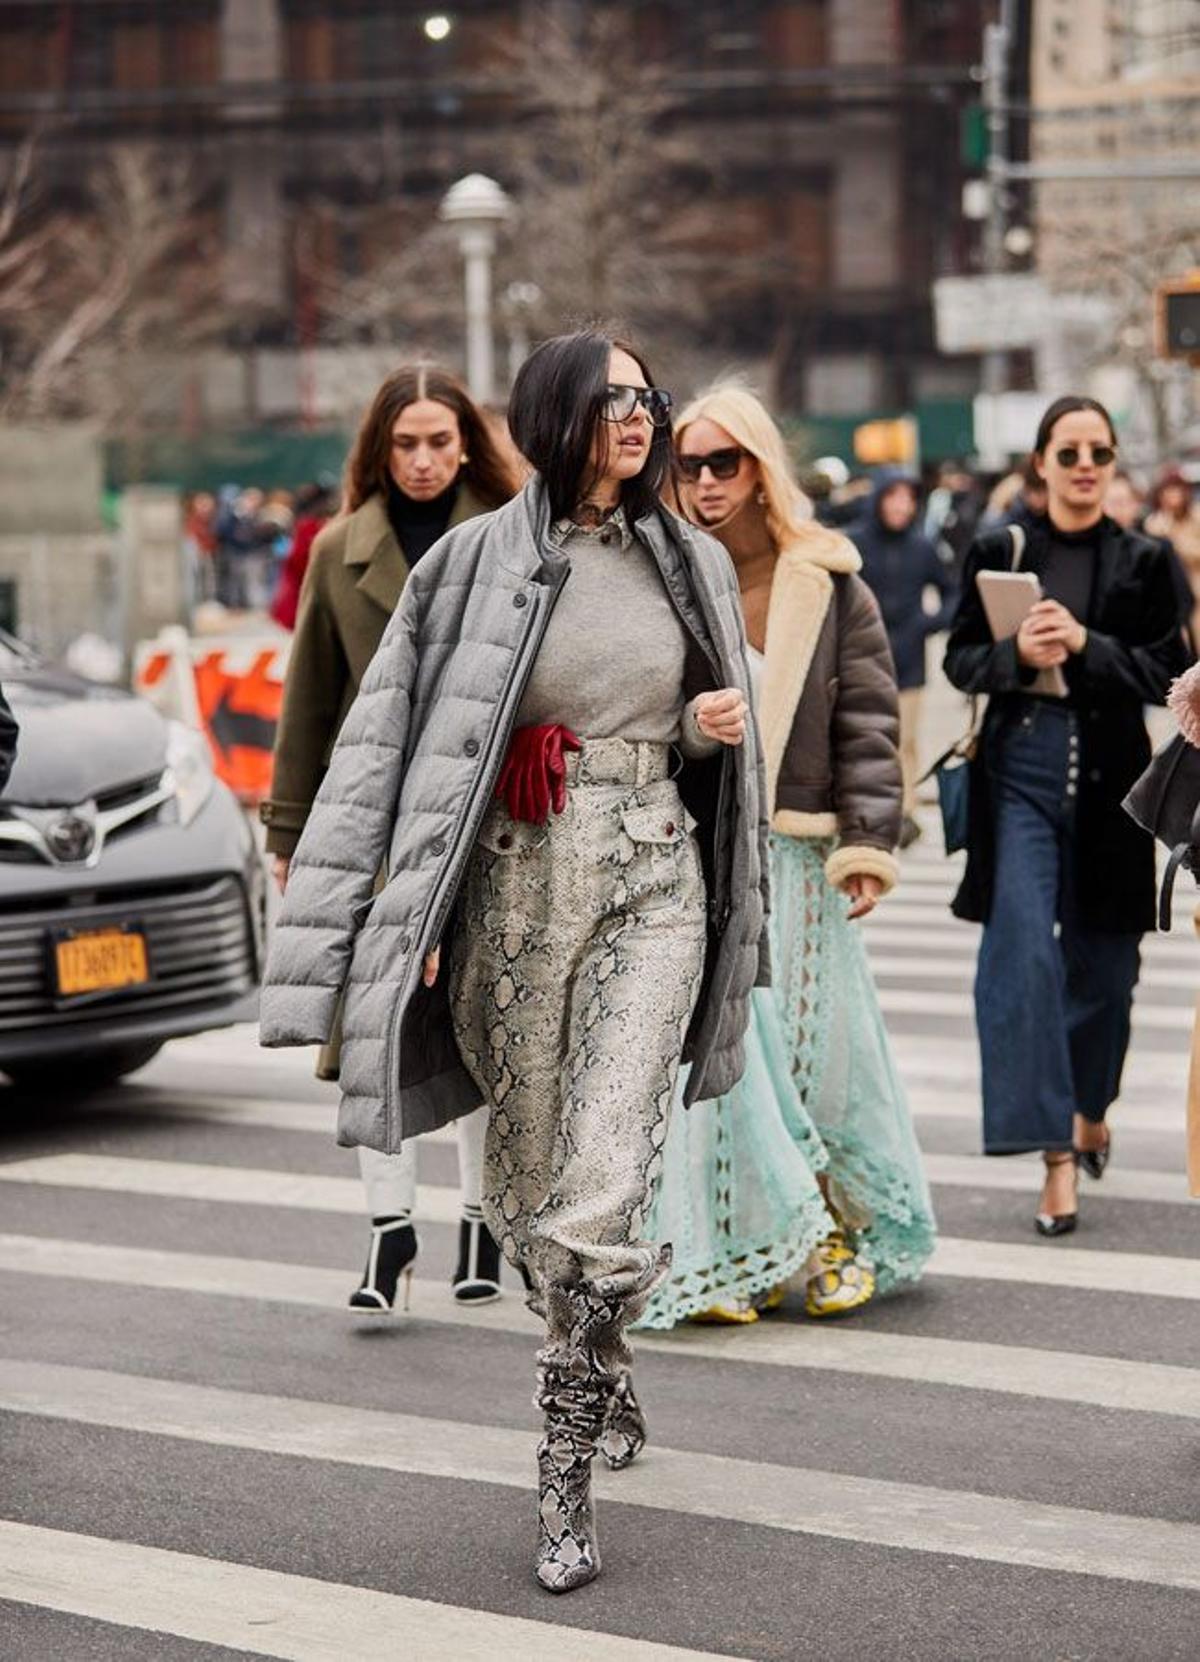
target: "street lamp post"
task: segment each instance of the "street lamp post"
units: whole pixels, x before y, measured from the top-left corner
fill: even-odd
[[[440,207],[440,219],[455,228],[464,263],[466,327],[466,368],[468,385],[473,396],[482,403],[490,402],[494,395],[494,348],[492,326],[492,262],[495,251],[497,227],[510,216],[511,204],[505,192],[495,181],[481,174],[471,174],[458,181],[447,193]]]

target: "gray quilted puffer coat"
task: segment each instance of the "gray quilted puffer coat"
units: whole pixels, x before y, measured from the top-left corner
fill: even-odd
[[[509,505],[451,530],[416,566],[344,724],[294,857],[272,943],[261,1003],[261,1042],[268,1047],[326,1042],[344,991],[339,1142],[395,1152],[403,1139],[429,1131],[477,1107],[478,1093],[458,1056],[445,987],[456,895],[497,778],[526,681],[566,572],[543,557],[549,534],[548,499],[536,476]],[[724,1093],[741,1077],[750,989],[767,982],[765,793],[757,730],[751,722],[745,744],[684,765],[679,783],[685,803],[696,818],[709,896],[709,931],[704,982],[687,1040],[687,1102]],[[690,636],[695,687],[737,686],[750,696],[742,617],[733,568],[721,546],[663,509],[637,523]],[[422,959],[439,942],[444,970],[431,990],[421,983]],[[376,876],[386,861],[387,882],[376,894]]]

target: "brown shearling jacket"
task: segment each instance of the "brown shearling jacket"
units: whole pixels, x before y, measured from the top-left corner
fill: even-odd
[[[889,890],[899,874],[894,852],[901,824],[902,786],[898,747],[898,699],[894,666],[877,602],[859,575],[860,556],[848,539],[814,524],[779,555],[773,576],[767,617],[765,661],[759,707],[772,831],[795,837],[838,837],[838,845],[825,865],[829,881],[839,888],[853,875],[873,875]]]

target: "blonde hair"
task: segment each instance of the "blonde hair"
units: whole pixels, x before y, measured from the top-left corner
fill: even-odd
[[[739,446],[758,462],[768,530],[778,550],[805,539],[812,531],[812,506],[798,485],[781,432],[759,397],[747,387],[735,382],[722,382],[699,395],[684,408],[674,425],[676,443],[687,427],[701,419],[708,419],[726,430]]]

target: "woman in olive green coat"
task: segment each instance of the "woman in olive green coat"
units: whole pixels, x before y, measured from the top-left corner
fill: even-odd
[[[323,777],[337,734],[414,565],[450,527],[500,506],[515,493],[516,474],[465,388],[454,376],[431,365],[402,366],[383,383],[362,423],[347,465],[342,513],[318,535],[303,583],[275,746],[272,795],[260,808],[279,889],[286,887],[290,860]],[[363,1283],[349,1298],[352,1309],[391,1310],[401,1273],[409,1279],[418,1244],[412,1221],[416,1182],[415,1149],[411,1144],[398,1156],[358,1150],[372,1224],[370,1250]],[[499,1294],[499,1254],[479,1211],[482,1148],[488,1112],[485,1107],[458,1122],[463,1211],[453,1295],[462,1302],[482,1302]],[[318,1061],[318,1077],[337,1079],[340,1048],[336,1034]]]

